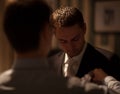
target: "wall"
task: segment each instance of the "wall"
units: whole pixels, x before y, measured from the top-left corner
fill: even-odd
[[[105,1],[108,1],[108,2],[106,6],[104,6],[104,3],[103,6],[101,4],[100,8],[105,7],[107,9],[107,8],[111,10],[114,10],[114,9],[116,5],[114,5],[114,3],[111,4],[111,6],[109,1],[114,1],[118,1],[119,3],[118,5],[120,11],[120,9],[119,5],[120,5],[120,0],[85,0],[87,4],[88,2],[90,6],[89,7],[90,15],[89,13],[90,19],[89,26],[90,24],[89,33],[90,31],[89,35],[89,39],[92,44],[96,46],[104,49],[109,50],[116,53],[120,58],[120,44],[119,46],[120,42],[120,27],[118,26],[119,31],[118,29],[118,31],[116,30],[117,28],[114,29],[110,27],[114,26],[115,28],[116,23],[117,23],[119,22],[113,23],[110,25],[109,26],[105,25],[101,28],[100,29],[104,31],[98,31],[96,32],[94,28],[95,26],[95,21],[94,23],[95,17],[95,8],[94,6],[95,2],[99,2],[103,3]],[[97,14],[100,14],[96,16],[99,18],[97,18],[97,22],[96,22],[100,28],[99,24],[100,26],[101,19],[105,19],[103,17],[105,16],[100,15],[101,10],[97,10]],[[115,20],[113,21],[119,20],[120,22],[119,16],[118,19],[116,19],[119,14],[120,16],[120,13],[119,12],[115,10],[114,12],[114,18]],[[109,7],[110,4],[111,7]],[[107,27],[108,29],[105,28]],[[114,30],[111,30],[112,29]]]

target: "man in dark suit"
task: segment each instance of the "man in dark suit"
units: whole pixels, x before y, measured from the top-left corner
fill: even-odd
[[[111,75],[117,79],[120,80],[120,76],[118,72],[119,70],[120,72],[120,62],[119,57],[118,57],[114,54],[108,51],[98,48],[93,47],[93,46],[85,41],[86,25],[84,21],[82,13],[76,8],[72,7],[64,7],[57,9],[51,16],[51,26],[53,27],[53,31],[58,41],[60,48],[64,51],[61,51],[50,58],[54,66],[53,66],[56,70],[58,73],[58,75],[62,75],[66,77],[75,76],[82,77],[86,74],[90,72],[96,68],[101,68],[109,75]]]

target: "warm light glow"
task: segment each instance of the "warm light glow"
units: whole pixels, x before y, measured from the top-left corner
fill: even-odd
[[[16,0],[6,0],[5,4],[6,6],[11,3],[16,2]]]

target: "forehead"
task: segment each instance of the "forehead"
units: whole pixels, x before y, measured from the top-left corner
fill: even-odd
[[[72,38],[81,33],[82,32],[82,28],[80,26],[76,24],[76,25],[71,26],[67,27],[65,27],[57,28],[55,32],[57,38],[62,38],[60,37],[65,38]]]

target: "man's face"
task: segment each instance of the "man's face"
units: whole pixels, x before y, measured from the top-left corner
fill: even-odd
[[[68,54],[68,56],[72,57],[77,55],[81,53],[79,52],[81,52],[85,42],[85,39],[84,38],[86,29],[85,28],[83,29],[82,30],[78,24],[75,24],[75,25],[68,27],[57,28],[55,32],[55,35],[58,41],[60,47],[64,52]]]

